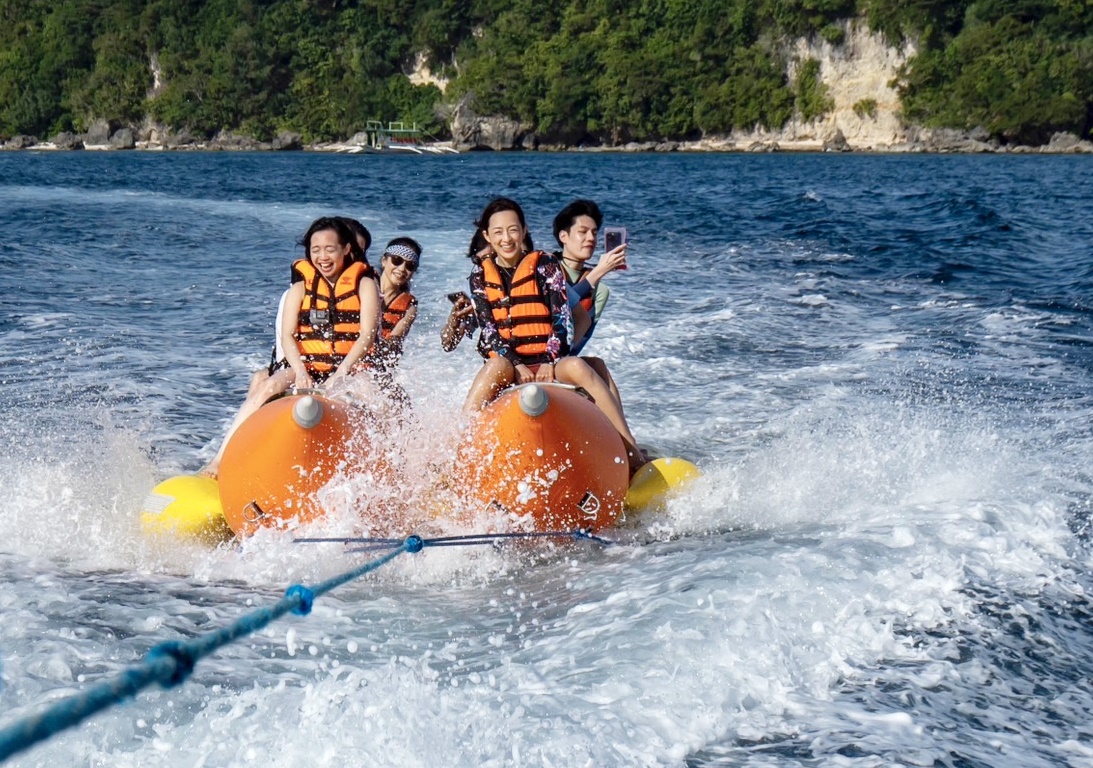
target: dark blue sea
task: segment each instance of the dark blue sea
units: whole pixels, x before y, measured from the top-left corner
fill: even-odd
[[[406,471],[404,496],[415,499],[456,435],[459,406],[480,363],[470,343],[447,355],[438,344],[449,292],[463,287],[473,218],[495,194],[523,203],[537,245],[552,246],[551,217],[573,197],[590,197],[631,234],[630,271],[606,278],[613,295],[589,349],[611,365],[638,440],[698,463],[706,475],[658,514],[630,521],[618,547],[433,549],[401,559],[320,599],[309,617],[289,616],[203,660],[180,687],[157,687],[11,759],[13,766],[944,766],[953,768],[1093,766],[1093,617],[1090,528],[1093,499],[1093,158],[1072,156],[479,154],[433,158],[291,154],[10,152],[0,158],[0,728],[128,667],[160,641],[190,638],[278,600],[288,584],[331,578],[367,557],[270,533],[220,550],[143,538],[137,516],[146,493],[165,477],[198,469],[215,451],[253,373],[268,360],[275,306],[309,221],[333,213],[361,218],[378,242],[411,234],[426,250],[413,288],[422,306],[400,372],[419,425],[400,437],[421,471]]]

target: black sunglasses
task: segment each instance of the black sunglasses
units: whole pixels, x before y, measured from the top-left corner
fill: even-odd
[[[407,270],[412,273],[415,272],[418,267],[418,261],[407,260],[400,256],[387,254],[386,257],[390,262],[393,267],[397,267],[405,265]]]

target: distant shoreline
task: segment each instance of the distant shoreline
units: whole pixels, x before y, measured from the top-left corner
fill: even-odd
[[[191,140],[179,143],[140,141],[127,146],[85,143],[76,135],[63,144],[21,136],[0,145],[0,151],[53,152],[87,151],[92,152],[302,152],[341,154],[421,155],[460,154],[484,152],[599,153],[633,154],[648,153],[714,154],[813,153],[890,154],[1093,154],[1093,142],[1080,139],[1072,134],[1056,134],[1049,143],[1040,146],[1006,145],[977,140],[962,133],[948,132],[928,139],[875,147],[834,146],[821,140],[750,139],[741,141],[723,137],[686,141],[634,142],[612,146],[573,146],[544,144],[530,148],[517,147],[499,150],[488,147],[455,147],[451,141],[423,143],[414,149],[380,150],[349,142],[323,142],[308,144],[298,142],[276,143],[231,137],[229,141],[209,140]]]

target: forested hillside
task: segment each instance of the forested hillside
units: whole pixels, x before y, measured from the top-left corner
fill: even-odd
[[[147,118],[206,136],[225,128],[263,139],[286,129],[313,141],[350,137],[370,119],[415,121],[437,136],[446,131],[441,108],[471,92],[474,111],[524,120],[544,139],[564,143],[690,138],[760,125],[777,129],[796,113],[808,120],[828,108],[815,67],[803,62],[792,81],[786,77],[789,40],[813,34],[838,44],[844,29],[837,21],[859,15],[893,43],[914,39],[918,52],[901,71],[899,90],[906,120],[920,125],[983,129],[1002,142],[1043,143],[1057,130],[1089,137],[1093,115],[1093,2],[1081,0],[789,0],[407,0],[0,0],[0,137],[24,134],[45,137],[62,130],[83,130],[97,117],[116,125],[139,125]],[[449,83],[444,93],[432,85],[412,85],[407,76],[419,54]]]

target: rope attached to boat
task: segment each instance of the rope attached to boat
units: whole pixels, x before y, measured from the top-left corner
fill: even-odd
[[[520,532],[480,534],[440,537],[420,540],[423,547],[468,546],[499,543],[507,540],[552,538],[559,539],[587,540],[605,547],[616,543],[608,539],[594,535],[591,531],[578,529],[571,531]],[[346,551],[356,553],[382,549],[398,544],[400,540],[387,538],[323,537],[293,539],[293,543],[339,543],[347,545],[357,544],[362,546]]]
[[[416,553],[427,547],[485,544],[514,538],[564,537],[589,540],[605,545],[613,543],[584,531],[472,535],[424,539],[413,534],[405,539],[296,539],[301,543],[337,543],[366,545],[352,553],[386,548],[391,551],[340,575],[310,587],[299,584],[290,586],[281,600],[271,606],[248,613],[228,626],[185,641],[167,641],[151,648],[140,663],[127,669],[111,679],[94,685],[85,691],[54,703],[41,712],[0,729],[0,762],[62,731],[111,706],[125,701],[153,683],[158,683],[165,688],[177,686],[189,677],[198,661],[233,641],[262,629],[276,619],[290,612],[303,616],[309,615],[317,597],[379,568],[405,552]]]

